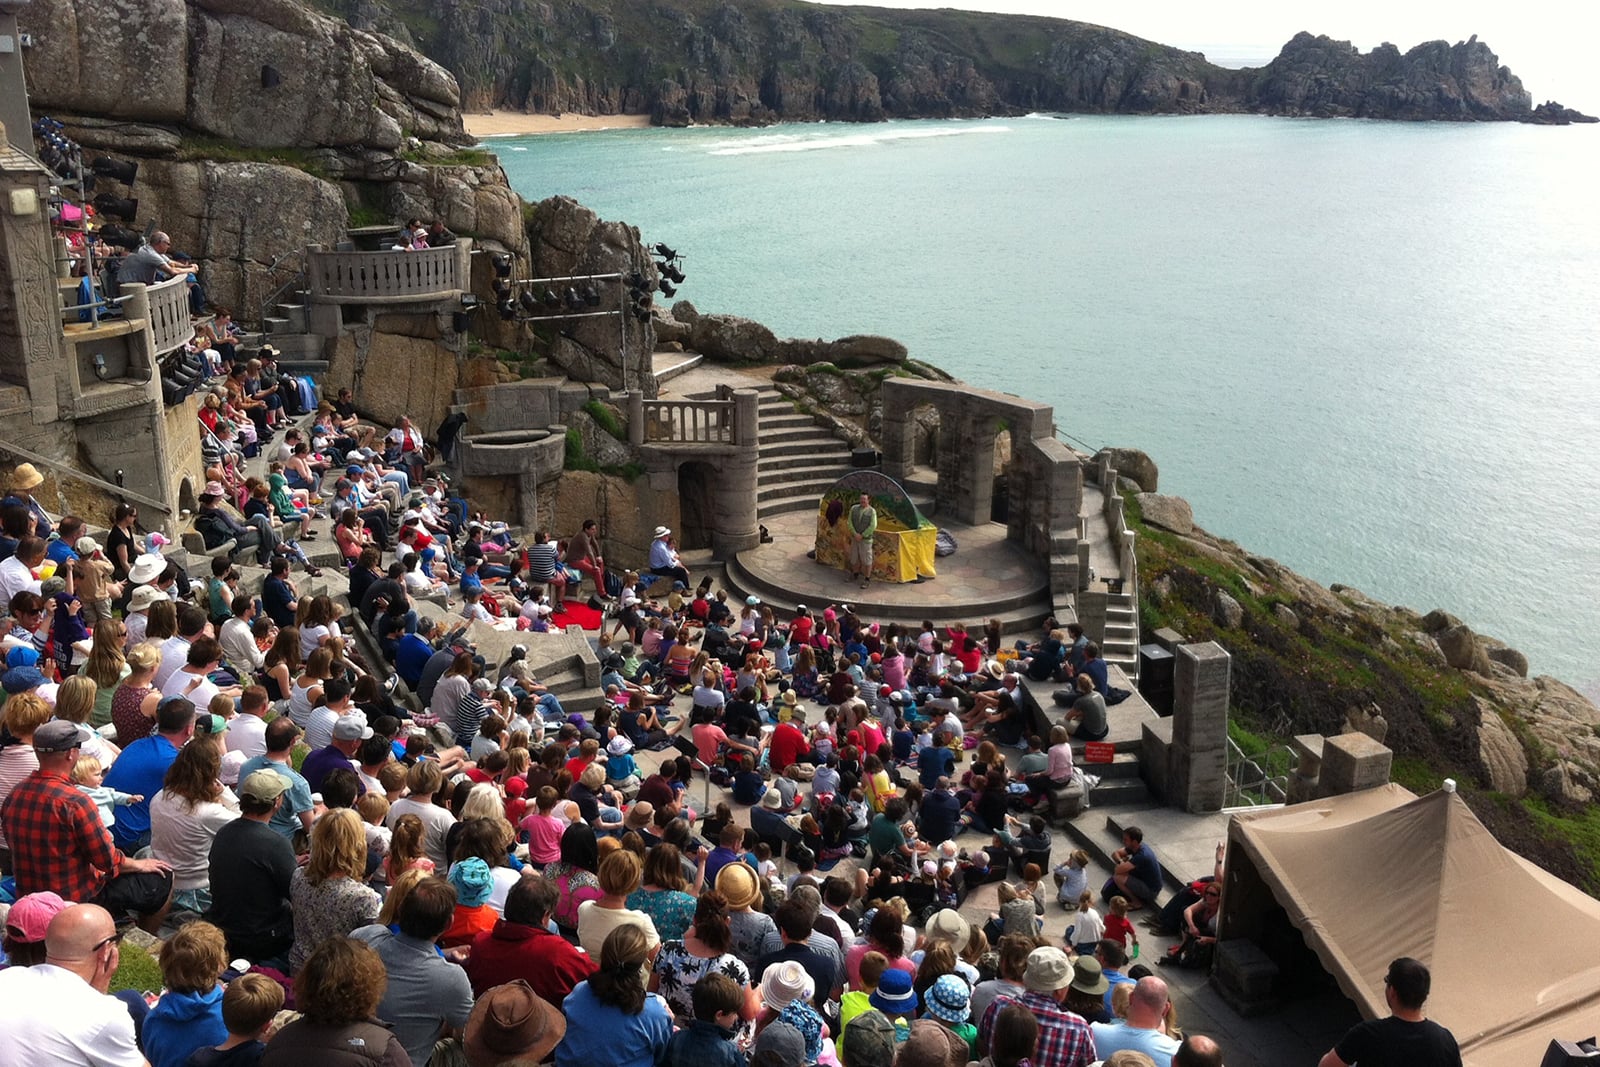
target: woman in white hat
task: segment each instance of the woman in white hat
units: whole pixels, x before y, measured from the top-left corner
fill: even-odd
[[[168,595],[156,586],[149,584],[141,584],[134,589],[128,603],[127,615],[124,621],[126,632],[125,648],[131,648],[146,639],[149,610],[155,603],[168,600]],[[161,557],[147,557],[158,562]],[[142,560],[135,563],[137,567]],[[158,570],[155,576],[160,577]],[[145,573],[150,569],[146,566]]]

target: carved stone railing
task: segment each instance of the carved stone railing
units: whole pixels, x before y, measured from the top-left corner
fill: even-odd
[[[166,281],[146,287],[147,313],[153,339],[153,355],[158,359],[188,343],[195,335],[189,312],[188,276],[181,275]]]
[[[310,301],[318,303],[392,304],[445,297],[469,287],[470,240],[462,239],[453,245],[434,249],[331,252],[313,244],[306,251],[306,286]]]
[[[703,444],[733,446],[752,443],[755,438],[756,395],[729,392],[729,399],[707,400],[647,400],[637,391],[628,393],[628,428],[630,444],[636,447],[651,444]]]

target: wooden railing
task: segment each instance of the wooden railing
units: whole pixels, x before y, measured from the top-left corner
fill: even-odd
[[[734,422],[734,401],[676,401],[652,400],[642,402],[643,443],[685,443],[736,444]]]
[[[312,245],[306,252],[306,284],[310,300],[325,303],[396,303],[446,295],[470,285],[463,266],[468,249],[459,244],[424,250],[329,252]]]
[[[180,275],[163,282],[148,286],[145,291],[148,304],[148,316],[154,343],[154,356],[159,358],[187,344],[195,335],[189,312],[188,275]]]

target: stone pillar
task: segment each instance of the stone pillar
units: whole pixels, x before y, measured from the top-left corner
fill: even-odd
[[[971,524],[973,511],[968,478],[972,459],[965,447],[971,443],[960,431],[958,414],[948,410],[940,409],[938,460],[938,481],[935,489],[936,511],[941,516],[950,515],[960,522]]]
[[[915,421],[914,417],[915,405],[913,392],[903,387],[897,387],[893,379],[887,379],[881,387],[883,401],[879,437],[883,445],[882,470],[885,475],[898,481],[904,480],[911,472],[914,461]]]
[[[1288,777],[1286,802],[1290,805],[1316,799],[1318,795],[1324,739],[1320,734],[1296,735],[1290,744],[1300,760]]]
[[[538,478],[535,472],[523,472],[518,477],[518,521],[524,530],[530,532],[539,528],[538,507]]]
[[[0,382],[27,387],[35,426],[54,421],[59,414],[58,378],[64,378],[60,303],[57,294],[55,247],[47,214],[45,175],[33,172],[0,172]],[[26,151],[32,152],[31,131],[26,123],[10,135],[27,139]]]
[[[1215,642],[1180,645],[1175,655],[1175,692],[1171,757],[1169,803],[1192,814],[1220,811],[1223,805],[1226,789],[1227,737],[1231,656]]]
[[[737,553],[757,546],[760,542],[757,514],[757,449],[748,448],[722,458],[712,498],[711,533],[713,558],[725,561],[734,557]]]
[[[759,440],[758,416],[759,406],[759,392],[753,389],[741,389],[732,391],[730,399],[733,403],[733,441],[735,445],[748,448],[753,451]]]
[[[31,118],[24,75],[23,50],[21,46],[16,10],[21,5],[14,3],[0,4],[0,37],[10,41],[10,48],[0,52],[0,125],[0,144],[8,141],[20,151],[33,155],[34,147],[31,129]]]
[[[1318,789],[1318,796],[1340,795],[1383,785],[1389,781],[1393,754],[1390,749],[1363,733],[1351,733],[1324,738],[1322,748],[1321,771]]]
[[[645,440],[645,432],[643,408],[643,393],[639,390],[629,390],[626,394],[627,427],[629,444],[635,448],[641,447]]]

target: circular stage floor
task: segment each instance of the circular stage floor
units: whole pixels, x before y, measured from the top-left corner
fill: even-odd
[[[957,541],[957,552],[934,560],[938,577],[902,584],[873,581],[865,590],[844,571],[821,565],[806,555],[815,547],[816,512],[805,510],[773,516],[765,521],[774,542],[743,551],[728,566],[729,581],[744,594],[753,593],[783,611],[803,602],[817,611],[831,603],[850,603],[869,618],[914,623],[927,618],[940,625],[951,622],[979,623],[990,617],[1000,617],[1008,632],[1033,629],[1051,610],[1046,569],[1019,546],[1007,540],[1005,526],[992,522],[973,527],[940,523]]]

